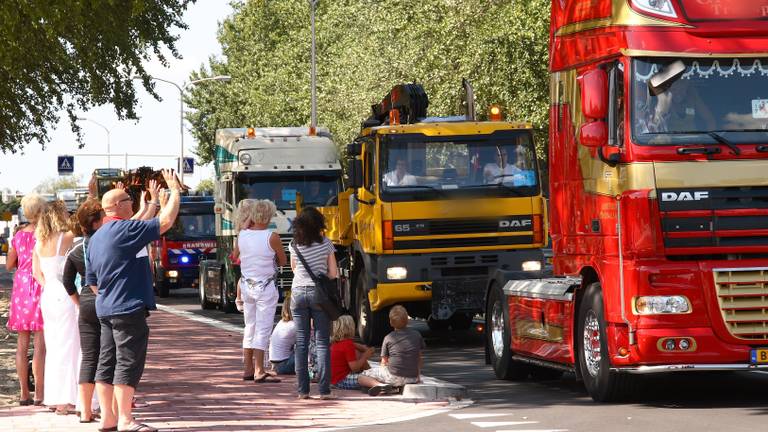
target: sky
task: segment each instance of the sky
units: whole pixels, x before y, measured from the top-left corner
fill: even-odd
[[[179,110],[179,92],[174,85],[156,81],[155,91],[163,98],[160,102],[149,95],[138,80],[136,84],[138,103],[136,110],[139,121],[118,120],[111,105],[96,107],[80,116],[97,122],[109,129],[111,154],[121,154],[111,158],[111,167],[124,168],[125,160],[124,154],[128,153],[128,169],[143,166],[176,168],[176,156],[180,153]],[[85,184],[95,168],[107,167],[107,156],[86,156],[86,154],[106,154],[107,144],[107,134],[104,129],[89,121],[79,121],[86,146],[79,150],[68,121],[62,113],[60,122],[50,128],[51,140],[44,151],[38,143],[27,144],[23,152],[0,154],[0,189],[9,189],[13,191],[29,192],[46,179],[57,176],[57,155],[74,155],[75,175],[81,175]],[[165,68],[157,61],[146,63],[145,67],[150,75],[183,85],[192,71],[207,63],[210,55],[221,57],[221,48],[216,38],[219,23],[233,12],[228,0],[201,0],[189,6],[183,17],[189,28],[180,32],[177,48],[183,59],[174,59],[169,55],[169,67]],[[195,174],[185,176],[185,183],[193,188],[201,179],[214,177],[213,165],[194,166]],[[190,124],[185,122],[184,144],[186,157],[194,156],[192,151],[196,144],[189,130]],[[149,155],[171,155],[175,157],[134,157],[130,154]],[[218,82],[209,82],[200,85],[228,85]]]

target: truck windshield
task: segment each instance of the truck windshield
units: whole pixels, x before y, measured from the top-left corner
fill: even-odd
[[[634,59],[632,70],[632,133],[634,141],[641,145],[673,145],[717,143],[717,136],[723,136],[733,143],[768,143],[768,58],[719,58],[715,59],[681,59],[686,67],[683,73],[652,94],[648,85],[649,79],[677,59]]]
[[[497,132],[489,136],[429,137],[419,134],[393,136],[382,144],[381,184],[383,196],[397,200],[407,196],[428,194],[453,195],[459,194],[505,196],[531,196],[538,193],[538,176],[532,136],[529,130]]]
[[[340,173],[336,171],[317,171],[311,172],[281,173],[277,176],[270,173],[239,173],[236,178],[237,189],[236,196],[237,203],[243,199],[268,199],[274,202],[279,210],[288,210],[295,209],[297,196],[301,194],[303,205],[321,207],[335,204],[338,194]]]
[[[215,216],[212,212],[209,214],[179,214],[173,226],[165,236],[171,240],[192,239],[211,238],[215,238]]]

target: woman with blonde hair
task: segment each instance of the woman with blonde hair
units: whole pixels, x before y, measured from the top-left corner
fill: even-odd
[[[269,350],[269,357],[272,368],[272,370],[281,375],[285,374],[290,375],[295,374],[295,357],[296,325],[290,311],[291,296],[286,296],[282,306],[281,318],[275,326],[270,339]]]
[[[349,315],[342,315],[332,323],[331,344],[330,348],[331,358],[331,385],[339,389],[348,390],[356,390],[360,388],[358,381],[359,373],[370,368],[368,361],[374,353],[374,348],[353,342],[355,334],[355,324],[353,318]]]
[[[78,371],[78,360],[80,344],[77,320],[78,315],[77,306],[70,298],[62,282],[66,253],[72,245],[74,236],[68,229],[69,216],[65,204],[61,201],[55,201],[49,205],[38,221],[35,233],[37,240],[33,261],[34,276],[43,287],[41,298],[41,305],[46,343],[45,378],[45,393],[44,404],[55,409],[57,414],[65,415],[75,406],[77,399]]]
[[[34,234],[38,220],[48,204],[39,194],[28,194],[21,201],[21,207],[28,224],[14,234],[6,259],[6,268],[9,272],[15,269],[7,328],[18,333],[16,356],[16,369],[20,387],[20,405],[43,404],[45,347],[43,333],[43,320],[40,308],[41,285],[33,278],[33,253],[36,242]],[[28,349],[32,333],[34,336],[33,374],[36,382],[34,399],[30,398],[28,370]]]
[[[238,284],[237,304],[243,308],[245,326],[243,340],[244,380],[253,380],[257,382],[280,382],[264,369],[264,355],[268,345],[279,295],[275,283],[277,266],[287,265],[287,258],[278,235],[269,229],[270,222],[276,213],[275,204],[268,200],[245,199],[239,203],[236,217],[238,233],[237,245],[233,255],[235,260],[239,258],[242,276]]]

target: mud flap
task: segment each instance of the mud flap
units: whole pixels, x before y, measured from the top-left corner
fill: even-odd
[[[485,306],[485,298],[488,278],[477,278],[475,279],[463,279],[436,281],[431,283],[432,291],[432,317],[439,320],[447,320],[457,311],[473,313],[483,313]]]

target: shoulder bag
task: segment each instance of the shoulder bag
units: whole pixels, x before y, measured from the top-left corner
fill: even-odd
[[[337,281],[329,278],[324,274],[315,275],[307,263],[299,250],[297,245],[294,242],[293,249],[312,280],[315,284],[319,297],[319,305],[329,317],[331,321],[337,320],[344,312],[338,289]]]

